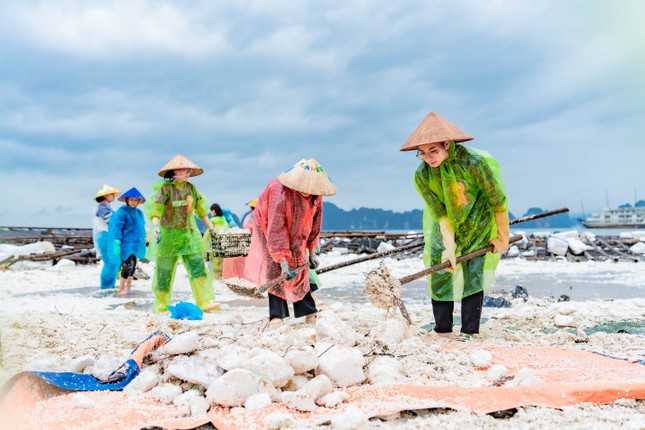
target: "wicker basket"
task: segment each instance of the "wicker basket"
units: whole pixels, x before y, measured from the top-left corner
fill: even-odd
[[[211,244],[214,257],[236,257],[248,255],[251,239],[251,233],[231,233],[229,234],[217,234],[211,237]]]

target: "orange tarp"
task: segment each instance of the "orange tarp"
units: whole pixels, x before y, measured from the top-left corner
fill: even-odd
[[[493,356],[492,364],[504,364],[513,376],[522,368],[529,368],[542,383],[519,387],[475,387],[400,385],[350,387],[345,390],[350,396],[349,400],[335,408],[330,409],[321,407],[310,413],[292,411],[282,404],[275,404],[265,409],[237,414],[225,408],[212,408],[207,418],[199,419],[177,417],[177,409],[172,405],[165,405],[149,400],[128,398],[121,392],[93,392],[71,393],[55,388],[32,376],[24,375],[14,383],[0,405],[0,428],[31,429],[100,429],[117,428],[121,430],[155,425],[166,428],[189,429],[210,421],[219,429],[260,429],[264,427],[264,417],[276,412],[290,413],[299,425],[316,425],[330,420],[333,416],[342,414],[350,405],[361,409],[366,416],[384,416],[403,410],[446,408],[481,414],[528,405],[554,407],[560,407],[584,403],[610,403],[620,399],[645,399],[645,366],[580,350],[569,350],[540,346],[489,346],[475,344],[462,346],[467,349],[487,349]]]

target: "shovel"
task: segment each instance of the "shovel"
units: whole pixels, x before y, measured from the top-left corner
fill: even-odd
[[[287,279],[287,275],[286,273],[260,286],[258,286],[242,278],[232,278],[224,281],[228,288],[235,293],[239,295],[259,299],[265,298],[264,293]],[[309,268],[309,263],[292,270],[296,273]]]
[[[239,295],[261,299],[264,298],[263,293],[287,278],[283,275],[259,287],[252,283],[241,278],[231,278],[224,281],[224,282],[230,290]],[[411,249],[423,247],[423,242],[408,244],[391,250],[375,253],[368,256],[362,257],[339,263],[315,270],[318,275],[330,271],[378,258],[407,251]],[[303,270],[309,266],[303,266],[296,269],[296,272]]]
[[[395,306],[399,308],[402,315],[410,325],[412,323],[406,308],[400,297],[402,285],[436,272],[447,269],[452,266],[448,260],[437,265],[399,279],[393,277],[382,261],[379,268],[368,273],[365,285],[365,290],[369,300],[375,306],[384,309],[389,309]],[[493,244],[461,256],[456,259],[457,264],[476,258],[494,250]],[[522,240],[522,235],[514,235],[509,239],[509,244]]]

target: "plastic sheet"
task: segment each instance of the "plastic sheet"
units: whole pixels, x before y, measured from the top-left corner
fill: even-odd
[[[531,405],[558,408],[584,403],[601,404],[611,403],[619,399],[645,399],[645,369],[644,365],[580,350],[569,350],[543,346],[489,346],[478,344],[458,346],[464,349],[487,349],[492,355],[492,364],[502,364],[508,369],[510,377],[517,375],[520,370],[530,366],[537,380],[543,382],[522,386],[498,386],[480,387],[400,385],[365,385],[343,389],[349,396],[348,400],[334,408],[316,407],[312,412],[297,412],[280,403],[272,403],[269,407],[257,410],[232,411],[228,408],[212,407],[206,418],[178,417],[177,407],[171,404],[163,404],[142,398],[129,398],[119,392],[85,392],[86,399],[92,403],[92,408],[77,407],[74,394],[56,389],[42,380],[24,375],[13,381],[13,385],[0,404],[0,428],[71,430],[93,428],[145,428],[155,426],[166,428],[190,429],[209,423],[222,430],[246,429],[250,430],[266,428],[264,418],[273,413],[291,414],[296,427],[321,425],[334,417],[358,409],[367,417],[391,415],[403,410],[419,410],[437,408],[448,408],[467,413],[483,414]],[[487,370],[473,370],[480,373]]]

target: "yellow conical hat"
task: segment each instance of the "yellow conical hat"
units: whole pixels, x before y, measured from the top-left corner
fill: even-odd
[[[104,184],[103,186],[96,194],[93,198],[94,200],[100,197],[111,194],[114,194],[118,196],[120,193],[120,191],[108,185]]]
[[[447,141],[462,142],[473,140],[472,137],[450,122],[432,111],[422,122],[407,140],[399,150],[404,151],[415,150],[420,146],[425,144],[445,142]]]
[[[159,176],[163,177],[167,171],[177,169],[184,168],[188,168],[192,169],[191,177],[200,175],[205,172],[198,166],[183,155],[181,154],[177,154],[158,172]]]
[[[330,196],[336,194],[337,188],[330,179],[325,171],[315,159],[311,158],[307,160],[301,160],[292,167],[280,174],[277,178],[280,183],[287,187],[300,192],[313,195]]]

